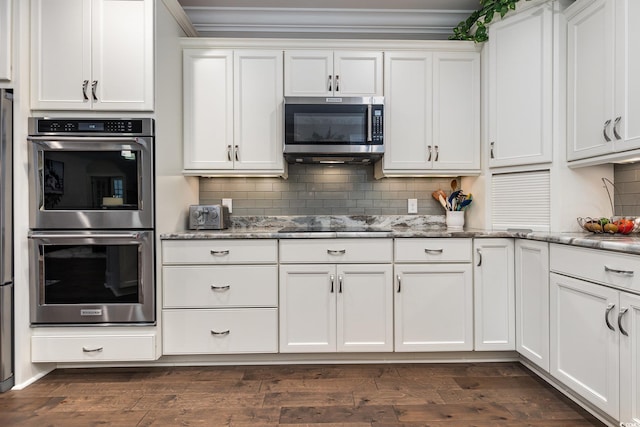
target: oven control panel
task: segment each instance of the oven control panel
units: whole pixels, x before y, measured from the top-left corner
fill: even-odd
[[[29,118],[29,135],[36,135],[68,134],[81,135],[137,135],[144,136],[153,135],[154,120],[149,118],[131,119],[101,119],[97,118],[85,119],[75,119],[35,118]]]

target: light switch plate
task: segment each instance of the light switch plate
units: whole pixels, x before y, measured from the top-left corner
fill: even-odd
[[[418,210],[418,206],[417,199],[408,199],[408,213],[411,214],[417,214]]]
[[[228,207],[229,213],[232,213],[232,199],[228,198],[223,198],[221,202],[221,204]]]

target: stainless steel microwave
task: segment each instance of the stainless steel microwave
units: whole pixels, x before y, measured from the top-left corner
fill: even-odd
[[[284,105],[285,137],[284,153],[287,161],[293,163],[371,163],[381,158],[384,153],[384,97],[286,97]]]

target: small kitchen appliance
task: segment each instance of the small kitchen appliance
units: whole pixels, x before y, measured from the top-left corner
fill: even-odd
[[[205,230],[219,230],[228,228],[230,223],[229,216],[229,208],[225,205],[191,205],[189,208],[189,229],[196,230],[202,229]]]

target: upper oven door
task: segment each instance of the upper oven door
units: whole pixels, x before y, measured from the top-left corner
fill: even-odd
[[[30,228],[35,229],[111,229],[136,228],[145,229],[153,227],[153,166],[152,137],[73,137],[33,136],[28,138],[30,154]]]

